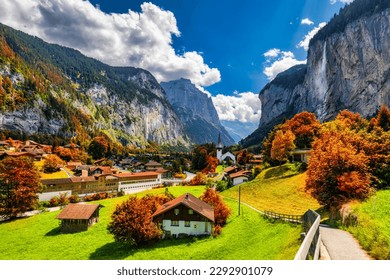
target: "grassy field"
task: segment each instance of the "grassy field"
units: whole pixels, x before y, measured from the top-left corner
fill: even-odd
[[[347,230],[351,232],[359,241],[363,248],[373,257],[377,259],[384,259],[389,260],[390,258],[390,190],[383,190],[378,192],[368,200],[362,203],[356,203],[352,205],[353,214],[357,216],[358,223],[354,226],[348,227]]]
[[[65,171],[61,170],[56,172],[50,173],[45,173],[41,171],[44,163],[44,160],[40,160],[42,161],[34,161],[35,166],[37,167],[40,172],[40,175],[41,179],[54,179],[63,178],[67,178],[69,177],[67,173]]]
[[[270,168],[262,171],[254,180],[240,185],[241,189],[241,200],[251,205],[260,210],[270,210],[276,212],[285,214],[300,215],[304,213],[309,209],[317,210],[321,207],[315,199],[311,197],[311,195],[304,190],[306,177],[306,173],[299,173],[296,169],[295,165],[291,164],[286,164],[282,166]],[[236,186],[223,192],[221,195],[235,199],[238,199],[238,190],[239,186]]]
[[[59,260],[108,259],[155,259],[159,260],[170,259],[210,259],[292,259],[299,248],[299,235],[302,227],[277,222],[273,223],[264,219],[256,212],[244,206],[243,216],[236,216],[237,203],[228,201],[233,213],[221,235],[216,238],[211,237],[199,239],[193,238],[178,240],[163,240],[153,245],[136,248],[127,247],[114,241],[113,237],[106,230],[111,214],[115,210],[115,205],[127,199],[127,196],[99,201],[94,203],[99,203],[103,206],[100,211],[100,221],[85,232],[70,234],[61,234],[59,228],[59,221],[55,219],[59,212],[48,212],[31,217],[9,222],[0,223],[0,235],[2,239],[0,246],[0,259],[27,260],[48,260],[55,259]],[[203,192],[204,187],[171,187],[170,192],[177,196],[184,193],[189,192],[197,196]],[[162,193],[165,189],[156,189],[145,193]]]

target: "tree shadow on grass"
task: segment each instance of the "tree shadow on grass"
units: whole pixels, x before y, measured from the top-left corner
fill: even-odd
[[[124,259],[135,254],[140,251],[145,252],[149,252],[158,249],[172,246],[176,246],[184,244],[190,245],[195,242],[201,239],[208,238],[206,237],[189,237],[181,239],[169,239],[157,241],[152,244],[137,246],[137,247],[118,242],[114,242],[108,243],[99,248],[94,252],[90,255],[89,260],[119,260]],[[167,254],[167,260],[169,257]]]

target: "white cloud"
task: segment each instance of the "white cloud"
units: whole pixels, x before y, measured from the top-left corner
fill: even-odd
[[[220,120],[233,121],[237,121],[247,123],[247,122],[254,123],[258,123],[261,115],[261,103],[258,95],[251,92],[245,92],[243,93],[237,93],[233,96],[228,96],[220,94],[212,98],[215,107],[218,113]]]
[[[294,55],[291,51],[282,51],[278,49],[272,49],[263,54],[265,55],[264,56],[268,58],[267,62],[268,66],[264,68],[263,72],[267,77],[270,80],[275,79],[276,75],[290,68],[295,65],[300,64],[305,64],[306,60],[301,61],[296,59]]]
[[[304,18],[306,19],[302,19],[301,22],[302,25],[312,25],[315,23],[308,18]]]
[[[146,69],[153,73],[159,81],[167,81],[186,77],[199,86],[209,86],[221,80],[219,69],[209,67],[204,61],[201,53],[194,51],[188,51],[178,55],[172,47],[172,36],[181,36],[174,15],[171,11],[166,11],[151,3],[142,3],[140,13],[129,10],[128,13],[119,14],[115,13],[108,14],[93,6],[89,1],[71,0],[64,1],[60,0],[2,0],[0,12],[0,21],[5,24],[48,41],[77,49],[87,55],[111,65],[124,66],[133,66]]]
[[[305,36],[303,40],[298,43],[297,47],[301,47],[305,49],[307,51],[309,47],[310,40],[316,35],[321,28],[323,28],[326,24],[327,23],[323,22],[318,25],[318,26],[314,28]]]
[[[354,1],[355,0],[330,0],[330,2],[332,5],[338,2],[344,3],[348,4]]]

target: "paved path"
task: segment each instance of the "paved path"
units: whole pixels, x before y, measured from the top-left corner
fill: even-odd
[[[320,229],[322,241],[321,254],[321,259],[326,260],[326,259],[337,260],[369,260],[370,258],[366,252],[362,249],[358,243],[350,233],[337,229],[331,228],[321,224]]]

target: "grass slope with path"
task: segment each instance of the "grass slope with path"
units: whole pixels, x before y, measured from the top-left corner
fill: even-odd
[[[0,235],[2,239],[0,246],[0,259],[25,260],[69,260],[106,259],[166,260],[170,259],[197,260],[204,259],[208,260],[225,259],[293,259],[300,245],[299,235],[302,230],[300,226],[268,221],[250,208],[244,207],[244,214],[237,217],[237,202],[227,201],[232,210],[232,214],[221,235],[217,237],[163,240],[152,245],[135,248],[125,246],[114,241],[113,236],[107,232],[107,227],[111,214],[114,210],[115,206],[129,197],[122,197],[93,202],[99,203],[103,206],[100,210],[100,220],[87,231],[73,234],[61,234],[59,226],[59,222],[56,218],[59,212],[47,212],[32,217],[20,219],[13,221],[0,223]],[[204,191],[204,187],[170,187],[170,192],[176,196],[189,192],[198,196]],[[156,189],[137,194],[138,195],[163,193],[165,189]]]
[[[238,194],[239,186],[241,189],[241,200],[246,203],[262,211],[268,210],[283,214],[298,215],[304,214],[308,209],[319,210],[321,207],[317,201],[309,193],[305,191],[305,187],[306,173],[300,173],[296,164],[286,164],[281,166],[269,168],[262,171],[254,180],[234,187],[227,190],[222,193],[223,196],[229,197],[234,199],[238,199]]]
[[[345,228],[356,237],[361,245],[373,258],[378,259],[389,260],[390,258],[390,190],[381,190],[376,192],[377,193],[364,202],[355,203],[351,203],[352,213],[357,219],[357,223],[347,228]]]

